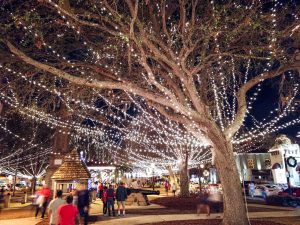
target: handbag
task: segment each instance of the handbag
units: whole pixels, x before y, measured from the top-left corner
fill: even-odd
[[[37,198],[36,202],[36,206],[37,204],[39,207],[43,207],[42,206],[45,200],[45,197],[42,195],[41,195]]]

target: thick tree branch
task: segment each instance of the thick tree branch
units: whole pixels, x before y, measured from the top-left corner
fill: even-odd
[[[100,25],[102,24],[92,22],[79,19],[77,16],[66,10],[62,8],[58,5],[51,1],[47,1],[47,5],[48,4],[56,9],[60,9],[58,10],[64,15],[70,18],[77,23],[81,25],[87,26],[90,27],[97,28],[110,34],[114,36],[118,36],[119,34],[120,33],[116,31],[108,28],[108,27]],[[107,22],[111,24],[112,23],[111,21],[105,20]],[[114,28],[115,27],[117,26],[114,24],[112,24]],[[105,19],[104,18],[100,18],[103,20]]]
[[[2,113],[4,104],[0,101],[0,116],[1,114]]]
[[[73,76],[70,74],[51,66],[39,62],[29,57],[22,52],[14,46],[8,41],[5,41],[6,44],[12,53],[13,53],[18,57],[24,62],[49,73],[49,74],[57,76],[69,81],[77,85],[83,86],[100,89],[118,89],[130,92],[136,94],[152,101],[166,106],[174,109],[174,105],[163,96],[149,92],[144,89],[137,86],[131,83],[123,82],[101,81],[91,81],[81,77]]]
[[[167,41],[170,45],[171,39],[169,32],[168,33],[166,22],[167,24],[166,15],[166,5],[165,0],[161,0],[161,4],[162,16],[162,27],[163,31],[167,38]]]
[[[225,135],[228,140],[232,138],[232,137],[238,130],[241,126],[243,123],[243,121],[247,111],[247,103],[246,96],[248,91],[253,87],[259,83],[267,79],[270,79],[280,75],[286,71],[291,70],[300,70],[300,61],[296,61],[295,63],[286,65],[281,67],[274,71],[270,71],[262,74],[253,78],[244,84],[239,90],[237,94],[237,111],[235,119],[231,125],[225,130]]]
[[[192,15],[191,22],[192,20],[191,24],[192,22],[192,27],[196,26],[195,25],[196,17],[196,9],[198,4],[198,0],[192,0]]]

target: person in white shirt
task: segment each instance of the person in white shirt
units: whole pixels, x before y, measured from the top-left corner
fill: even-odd
[[[252,181],[249,185],[249,193],[252,199],[254,197],[255,193],[255,185]]]
[[[66,201],[62,199],[62,192],[63,191],[59,190],[57,192],[56,198],[51,201],[48,208],[49,210],[48,214],[50,218],[50,225],[55,225],[57,224],[58,214],[58,210],[61,205],[66,204]]]
[[[175,196],[177,188],[177,186],[174,182],[172,186],[172,191],[175,198]]]

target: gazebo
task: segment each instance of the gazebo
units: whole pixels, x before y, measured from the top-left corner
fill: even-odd
[[[68,193],[82,184],[86,186],[87,189],[88,181],[89,177],[90,179],[90,174],[87,168],[83,162],[81,160],[78,154],[76,149],[74,149],[69,155],[65,156],[64,160],[62,164],[54,173],[51,178],[52,180],[52,187],[54,191],[54,196],[56,195],[56,191],[61,189],[64,193]]]

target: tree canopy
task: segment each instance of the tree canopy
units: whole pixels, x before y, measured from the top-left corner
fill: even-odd
[[[74,113],[83,119],[103,112],[95,102],[104,100],[112,109],[125,112],[104,121],[117,130],[122,130],[120,124],[128,112],[141,106],[156,111],[161,118],[175,122],[200,140],[209,144],[212,150],[224,189],[224,198],[225,206],[235,204],[239,211],[226,207],[223,224],[241,225],[248,224],[241,194],[232,195],[232,188],[242,193],[233,154],[236,145],[244,146],[270,133],[275,132],[287,126],[299,123],[299,118],[290,115],[299,109],[299,70],[300,66],[299,45],[299,5],[294,1],[250,1],[162,0],[158,1],[142,0],[62,1],[44,0],[19,2],[11,0],[1,2],[0,30],[2,35],[0,53],[2,70],[1,97],[6,103],[21,108],[16,99],[23,98],[22,107],[28,107],[32,102],[20,88],[21,84],[32,85],[49,93],[65,103],[69,109],[82,109],[86,114]],[[252,112],[256,107],[255,103],[267,81],[277,83],[279,105],[275,105],[268,115],[259,120]],[[45,96],[34,92],[29,89],[35,105],[46,104],[46,112],[34,111],[31,104],[29,112],[45,122],[50,120],[51,116],[43,116],[56,106],[55,99],[45,101]],[[70,121],[59,121],[51,120],[52,125],[77,127]],[[78,132],[89,132],[93,135],[100,134],[98,129],[82,128],[79,123]]]

